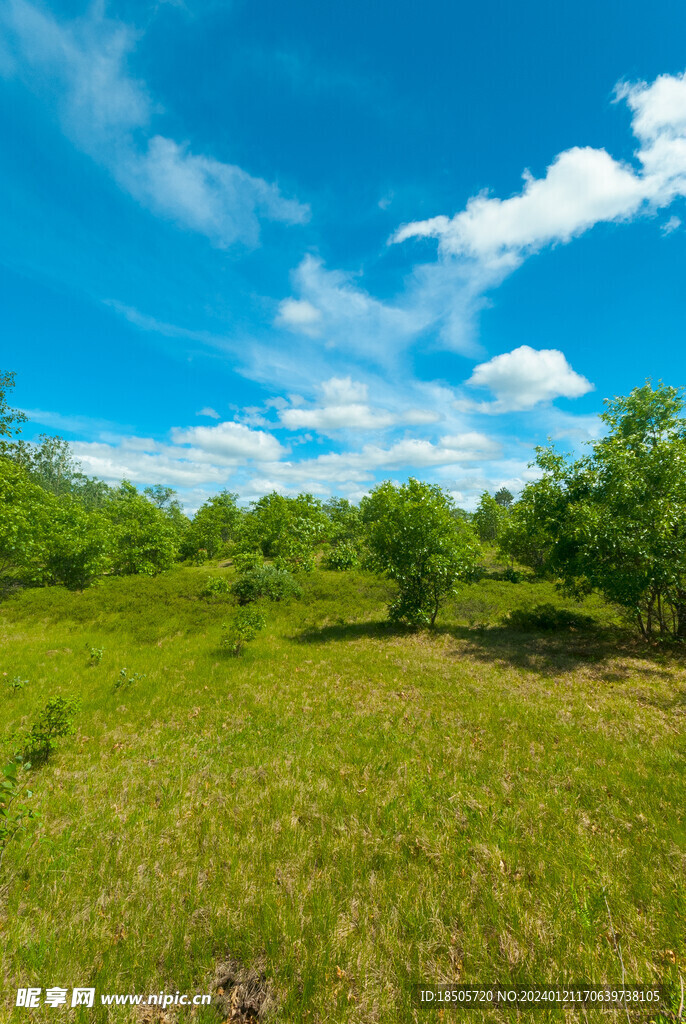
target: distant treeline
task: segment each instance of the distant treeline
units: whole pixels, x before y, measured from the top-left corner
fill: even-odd
[[[185,515],[174,489],[158,485],[139,491],[127,480],[115,487],[83,474],[65,439],[42,435],[36,444],[19,439],[23,415],[8,405],[7,395],[14,383],[13,373],[0,374],[0,581],[4,584],[59,584],[80,590],[105,574],[159,574],[181,559],[193,562],[229,557],[246,567],[263,558],[290,572],[312,572],[319,551],[327,569],[347,570],[360,565],[385,574],[397,582],[400,597],[391,607],[391,616],[418,625],[433,624],[443,598],[477,573],[479,542],[494,546],[503,559],[555,580],[568,593],[580,597],[595,590],[626,610],[646,637],[686,638],[686,426],[682,389],[647,383],[627,396],[605,401],[606,436],[590,444],[586,455],[572,460],[549,447],[535,449],[540,478],[526,485],[517,501],[505,487],[482,495],[474,514],[457,508],[446,490],[412,479],[405,484],[382,483],[356,505],[341,497],[322,502],[308,493],[289,498],[274,492],[242,509],[235,494],[226,490],[207,500],[191,519]]]

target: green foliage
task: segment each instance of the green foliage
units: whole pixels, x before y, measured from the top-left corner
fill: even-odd
[[[590,454],[571,462],[551,449],[538,449],[537,462],[544,476],[526,488],[520,503],[524,508],[523,521],[532,521],[532,510],[537,511],[533,527],[547,569],[560,577],[569,593],[581,595],[595,589],[633,615],[643,634],[686,639],[686,421],[682,416],[684,402],[680,390],[659,383],[655,389],[648,383],[627,396],[606,401],[606,410],[602,417],[608,429],[607,436],[593,443]]]
[[[290,572],[285,569],[270,565],[263,565],[242,573],[233,584],[231,589],[239,604],[243,606],[262,598],[277,601],[290,597],[299,597],[301,593],[301,588]]]
[[[328,553],[325,560],[325,567],[330,570],[341,571],[351,570],[360,564],[360,558],[359,553],[355,545],[348,541],[340,541],[331,548]]]
[[[342,543],[357,545],[362,541],[364,531],[361,510],[346,499],[333,497],[323,505],[323,509],[329,521],[328,537],[332,545],[336,546]]]
[[[472,521],[480,540],[484,542],[493,543],[497,542],[506,525],[508,517],[507,508],[486,492],[481,495],[478,506],[472,517]]]
[[[512,504],[514,497],[510,491],[505,487],[501,487],[494,495],[495,502],[505,508],[509,508]]]
[[[6,847],[26,829],[26,823],[37,816],[36,811],[29,807],[25,801],[31,798],[33,794],[25,785],[22,780],[23,761],[21,757],[17,756],[6,764],[2,770],[0,785],[0,863],[1,865]]]
[[[550,553],[554,537],[554,527],[555,509],[551,507],[551,481],[544,478],[525,488],[518,502],[513,505],[498,543],[498,550],[503,557],[516,561],[532,569],[537,576],[544,576],[550,572]]]
[[[28,682],[28,680],[22,680],[20,676],[16,676],[8,681],[8,685],[12,693],[13,694],[22,689],[23,689]]]
[[[399,488],[391,482],[383,483],[364,499],[361,506],[363,518],[367,525],[372,567],[395,581],[399,589],[398,599],[390,606],[389,615],[392,621],[405,621],[413,626],[434,625],[441,602],[449,595],[456,592],[456,584],[468,576],[474,565],[478,550],[478,545],[471,529],[464,521],[454,516],[452,499],[440,487],[411,479]]]
[[[0,372],[0,455],[5,453],[9,444],[6,439],[13,437],[20,432],[19,424],[25,422],[27,418],[21,411],[11,408],[7,401],[7,392],[15,386],[15,372]]]
[[[229,593],[231,589],[228,579],[224,576],[211,575],[207,577],[204,588],[202,592],[203,596],[215,596]]]
[[[560,608],[550,603],[536,605],[532,608],[520,608],[512,610],[503,620],[505,625],[521,631],[556,631],[590,629],[595,625],[594,621],[590,616]]]
[[[130,673],[126,668],[122,668],[114,685],[114,691],[124,688],[126,688],[146,678],[146,674],[142,673]]]
[[[26,736],[22,753],[23,761],[28,765],[38,765],[45,762],[54,748],[56,739],[69,735],[74,732],[73,720],[74,716],[80,709],[80,701],[73,697],[56,697],[48,700],[37,721],[33,725]]]
[[[328,535],[329,522],[321,503],[308,494],[303,494],[291,499],[274,492],[253,503],[243,522],[241,548],[245,551],[260,551],[264,557],[273,558],[277,566],[293,571],[311,572],[315,567],[314,550]]]
[[[265,626],[266,622],[264,616],[258,609],[249,605],[245,607],[238,608],[230,622],[223,624],[220,646],[223,651],[234,656],[238,656],[243,652],[245,645],[256,637]]]
[[[233,557],[233,565],[238,573],[243,573],[260,567],[264,565],[264,559],[261,553],[250,551],[244,551],[242,552],[236,552]]]
[[[104,653],[104,649],[92,646],[88,643],[85,644],[86,648],[89,653],[89,663],[93,666],[99,665],[102,660]]]
[[[139,494],[135,487],[127,481],[123,481],[113,500],[106,506],[104,511],[112,527],[112,569],[115,573],[124,575],[133,574],[153,575],[171,568],[177,555],[177,532],[168,516],[151,502]]]
[[[60,583],[71,589],[83,589],[90,584],[108,568],[110,563],[108,525],[107,518],[100,512],[87,510],[77,501],[70,497],[63,497],[52,507],[51,531],[47,546],[45,563],[46,579],[51,582]]]
[[[181,550],[184,556],[201,564],[197,559],[201,552],[205,552],[203,560],[227,555],[230,543],[237,537],[242,517],[242,513],[237,504],[238,495],[224,490],[206,501],[196,513],[184,537]]]
[[[31,481],[26,471],[5,457],[0,456],[0,577],[30,581],[42,577],[47,555],[50,527],[57,503],[55,499]]]

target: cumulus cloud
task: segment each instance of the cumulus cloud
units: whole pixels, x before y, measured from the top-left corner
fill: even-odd
[[[264,473],[271,479],[286,484],[307,479],[336,484],[341,481],[361,483],[371,481],[377,471],[397,471],[410,472],[415,469],[426,469],[431,467],[454,466],[458,467],[476,461],[497,458],[501,450],[499,441],[479,432],[469,431],[464,433],[442,437],[436,442],[412,438],[402,439],[386,447],[373,444],[364,445],[360,450],[340,453],[330,452],[317,457],[298,461],[284,461],[262,466]]]
[[[574,371],[561,351],[553,349],[535,350],[526,344],[508,352],[497,356],[475,367],[467,383],[471,387],[488,389],[495,397],[495,401],[476,404],[468,402],[461,404],[465,408],[474,408],[480,411],[497,413],[530,409],[542,402],[546,402],[558,397],[577,398],[593,390],[593,385],[583,376]]]
[[[121,186],[146,207],[188,229],[204,234],[219,248],[238,242],[253,246],[258,242],[260,217],[293,225],[305,222],[310,214],[306,206],[282,196],[278,187],[237,167],[194,152],[186,145],[149,131],[157,110],[144,83],[131,77],[126,64],[138,38],[131,28],[105,18],[98,4],[87,17],[65,24],[25,0],[9,0],[0,11],[0,34],[10,58],[2,62],[4,74],[22,75],[28,86],[57,105],[63,131],[76,145],[107,168]]]
[[[429,410],[411,409],[395,412],[372,406],[368,403],[368,385],[354,381],[349,376],[344,378],[332,378],[320,384],[321,404],[313,407],[293,406],[281,409],[279,414],[280,422],[290,430],[309,429],[324,433],[343,430],[368,430],[383,429],[400,424],[415,425],[434,422],[438,417],[436,413]]]
[[[626,102],[632,112],[632,128],[639,145],[635,155],[639,167],[616,160],[604,149],[576,146],[562,152],[554,158],[543,177],[535,178],[526,170],[522,191],[504,200],[484,192],[469,199],[464,209],[453,216],[441,215],[401,226],[389,241],[398,244],[412,238],[437,238],[440,256],[444,261],[468,261],[478,274],[488,268],[504,275],[517,267],[525,257],[555,243],[565,243],[599,223],[628,220],[640,214],[649,214],[686,194],[686,75],[661,75],[652,83],[621,84],[616,90],[616,100]]]
[[[245,460],[266,461],[280,458],[285,452],[283,446],[270,434],[261,430],[253,430],[242,424],[235,422],[223,422],[213,426],[196,426],[188,428],[173,428],[171,432],[172,441],[176,445],[190,445],[195,456],[199,452],[232,462]]]
[[[646,197],[644,183],[631,169],[618,163],[604,150],[575,147],[559,155],[548,169],[545,178],[535,179],[526,172],[524,189],[519,195],[503,200],[483,194],[470,199],[464,211],[451,218],[441,216],[401,227],[395,234],[394,241],[400,242],[414,236],[437,237],[444,254],[466,256],[485,261],[537,250],[554,241],[566,242],[599,222],[626,218],[636,213]]]

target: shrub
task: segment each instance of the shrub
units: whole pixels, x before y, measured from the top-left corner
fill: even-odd
[[[266,623],[264,617],[256,608],[248,607],[242,607],[237,610],[232,620],[228,623],[223,624],[220,645],[225,652],[234,656],[240,655],[246,643],[254,639]]]
[[[325,567],[330,570],[339,571],[344,571],[352,569],[358,566],[360,562],[360,558],[357,548],[351,542],[340,542],[330,549],[325,562]]]
[[[7,682],[12,692],[15,693],[19,690],[24,688],[28,680],[23,680],[17,675]]]
[[[231,588],[227,579],[223,576],[208,576],[206,580],[205,586],[202,592],[203,596],[212,596],[229,593]]]
[[[234,583],[231,589],[238,601],[239,605],[246,605],[263,597],[276,602],[288,597],[298,597],[301,593],[301,589],[291,573],[285,569],[274,566],[265,565],[243,573]]]
[[[48,700],[40,715],[38,720],[31,728],[27,736],[21,757],[27,766],[45,763],[54,748],[56,739],[74,733],[73,718],[81,706],[78,699],[73,697],[56,697]]]
[[[86,643],[86,649],[89,651],[90,665],[96,665],[100,664],[104,654],[104,648],[91,647],[90,644]]]
[[[506,625],[519,631],[552,631],[586,629],[592,628],[595,624],[594,620],[589,616],[564,609],[557,608],[551,603],[537,605],[529,609],[516,609],[510,612],[503,620]]]
[[[264,559],[261,553],[253,551],[242,551],[234,554],[233,559],[233,563],[238,573],[244,573],[250,570],[259,568],[264,565]]]

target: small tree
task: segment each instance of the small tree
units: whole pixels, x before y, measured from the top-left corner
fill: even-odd
[[[238,495],[225,490],[210,498],[199,508],[184,535],[182,543],[182,552],[185,557],[196,559],[200,552],[205,552],[205,557],[212,558],[227,554],[230,542],[237,538],[243,513],[237,504]]]
[[[481,496],[480,500],[472,520],[481,541],[491,543],[496,543],[507,521],[507,509],[486,491]]]
[[[234,656],[239,656],[243,651],[246,644],[255,638],[265,625],[265,619],[261,612],[253,605],[248,605],[237,609],[231,621],[223,624],[220,645],[225,652]]]
[[[367,527],[372,566],[395,581],[399,588],[398,598],[388,609],[392,621],[405,621],[414,626],[434,625],[442,601],[455,590],[458,581],[467,577],[473,569],[478,551],[478,544],[469,524],[454,516],[451,498],[440,487],[412,479],[399,487],[388,481],[376,488],[361,504],[362,515]]]
[[[494,495],[494,500],[500,505],[505,508],[509,508],[512,504],[514,498],[511,492],[505,487],[501,487]]]

